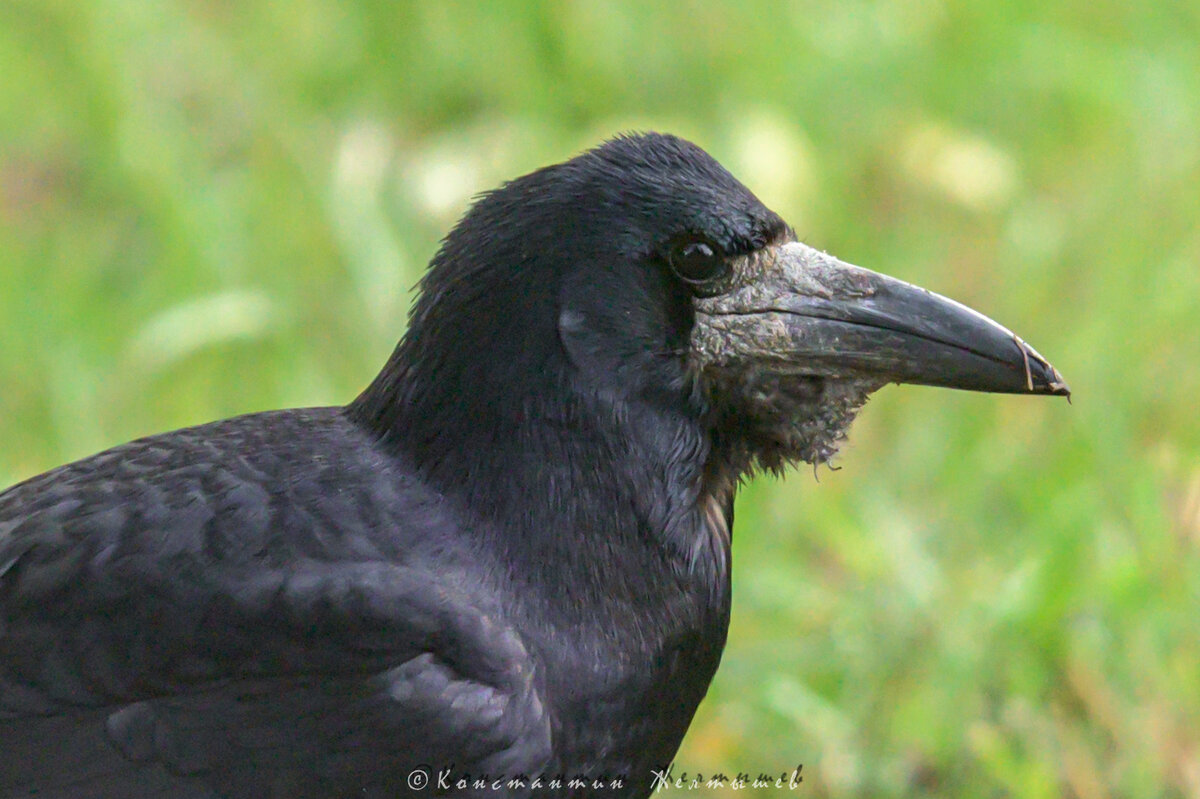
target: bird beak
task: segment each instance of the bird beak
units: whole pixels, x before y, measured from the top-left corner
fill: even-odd
[[[748,361],[769,362],[779,371],[800,375],[928,385],[988,392],[1069,395],[1070,391],[1060,374],[1044,358],[1012,332],[970,308],[919,287],[844,262],[799,243],[791,242],[758,252],[736,262],[725,291],[697,300],[693,346],[709,365],[732,367]]]

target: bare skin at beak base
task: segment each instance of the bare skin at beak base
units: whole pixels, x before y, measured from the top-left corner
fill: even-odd
[[[918,384],[988,392],[1070,396],[1069,386],[1047,360],[1011,331],[966,306],[906,282],[858,267],[796,242],[788,242],[735,262],[721,293],[698,300],[695,346],[716,366],[751,360],[780,373],[839,379]]]

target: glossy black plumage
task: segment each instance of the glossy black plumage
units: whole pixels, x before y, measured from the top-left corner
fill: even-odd
[[[699,148],[670,136],[623,137],[563,164],[522,177],[482,199],[447,238],[423,284],[409,330],[378,379],[349,407],[260,413],[143,439],[35,477],[0,496],[0,797],[307,797],[431,795],[443,768],[458,776],[562,775],[622,781],[605,796],[645,796],[654,769],[669,763],[718,665],[728,622],[731,503],[737,480],[755,466],[827,457],[857,408],[887,375],[736,364],[697,329],[725,330],[724,309],[704,305],[717,289],[674,273],[670,261],[680,242],[700,240],[743,272],[774,257],[796,263],[789,228]],[[1060,393],[1058,375],[1022,343],[992,360],[986,390],[1017,390],[1021,357],[1031,392]],[[434,785],[412,791],[408,777],[416,766],[430,767]],[[478,795],[528,795],[519,785]]]

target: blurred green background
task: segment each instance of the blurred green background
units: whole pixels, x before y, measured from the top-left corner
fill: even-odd
[[[415,3],[330,0],[5,0],[0,5],[0,485],[140,435],[259,409],[345,402],[369,381],[403,330],[412,287],[442,236],[476,192],[632,128],[674,131],[703,145],[795,226],[807,243],[963,300],[1012,327],[1053,361],[1075,389],[1075,403],[889,386],[866,407],[836,471],[754,481],[739,499],[733,624],[724,664],[677,760],[677,772],[783,771],[802,761],[807,796],[1200,797],[1200,20],[1197,2],[841,2]]]

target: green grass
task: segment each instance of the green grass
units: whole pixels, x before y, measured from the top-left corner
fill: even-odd
[[[411,288],[442,235],[474,193],[632,127],[677,131],[710,150],[817,247],[963,300],[1015,329],[1055,363],[1075,389],[1075,403],[888,387],[865,409],[837,471],[758,480],[741,495],[735,541],[735,617],[722,669],[677,761],[688,772],[784,771],[803,761],[807,796],[1200,797],[1200,7],[1193,3],[1040,2],[588,3],[476,3],[10,0],[0,5],[0,477],[3,485],[135,436],[264,408],[345,402],[369,380],[402,331]]]

